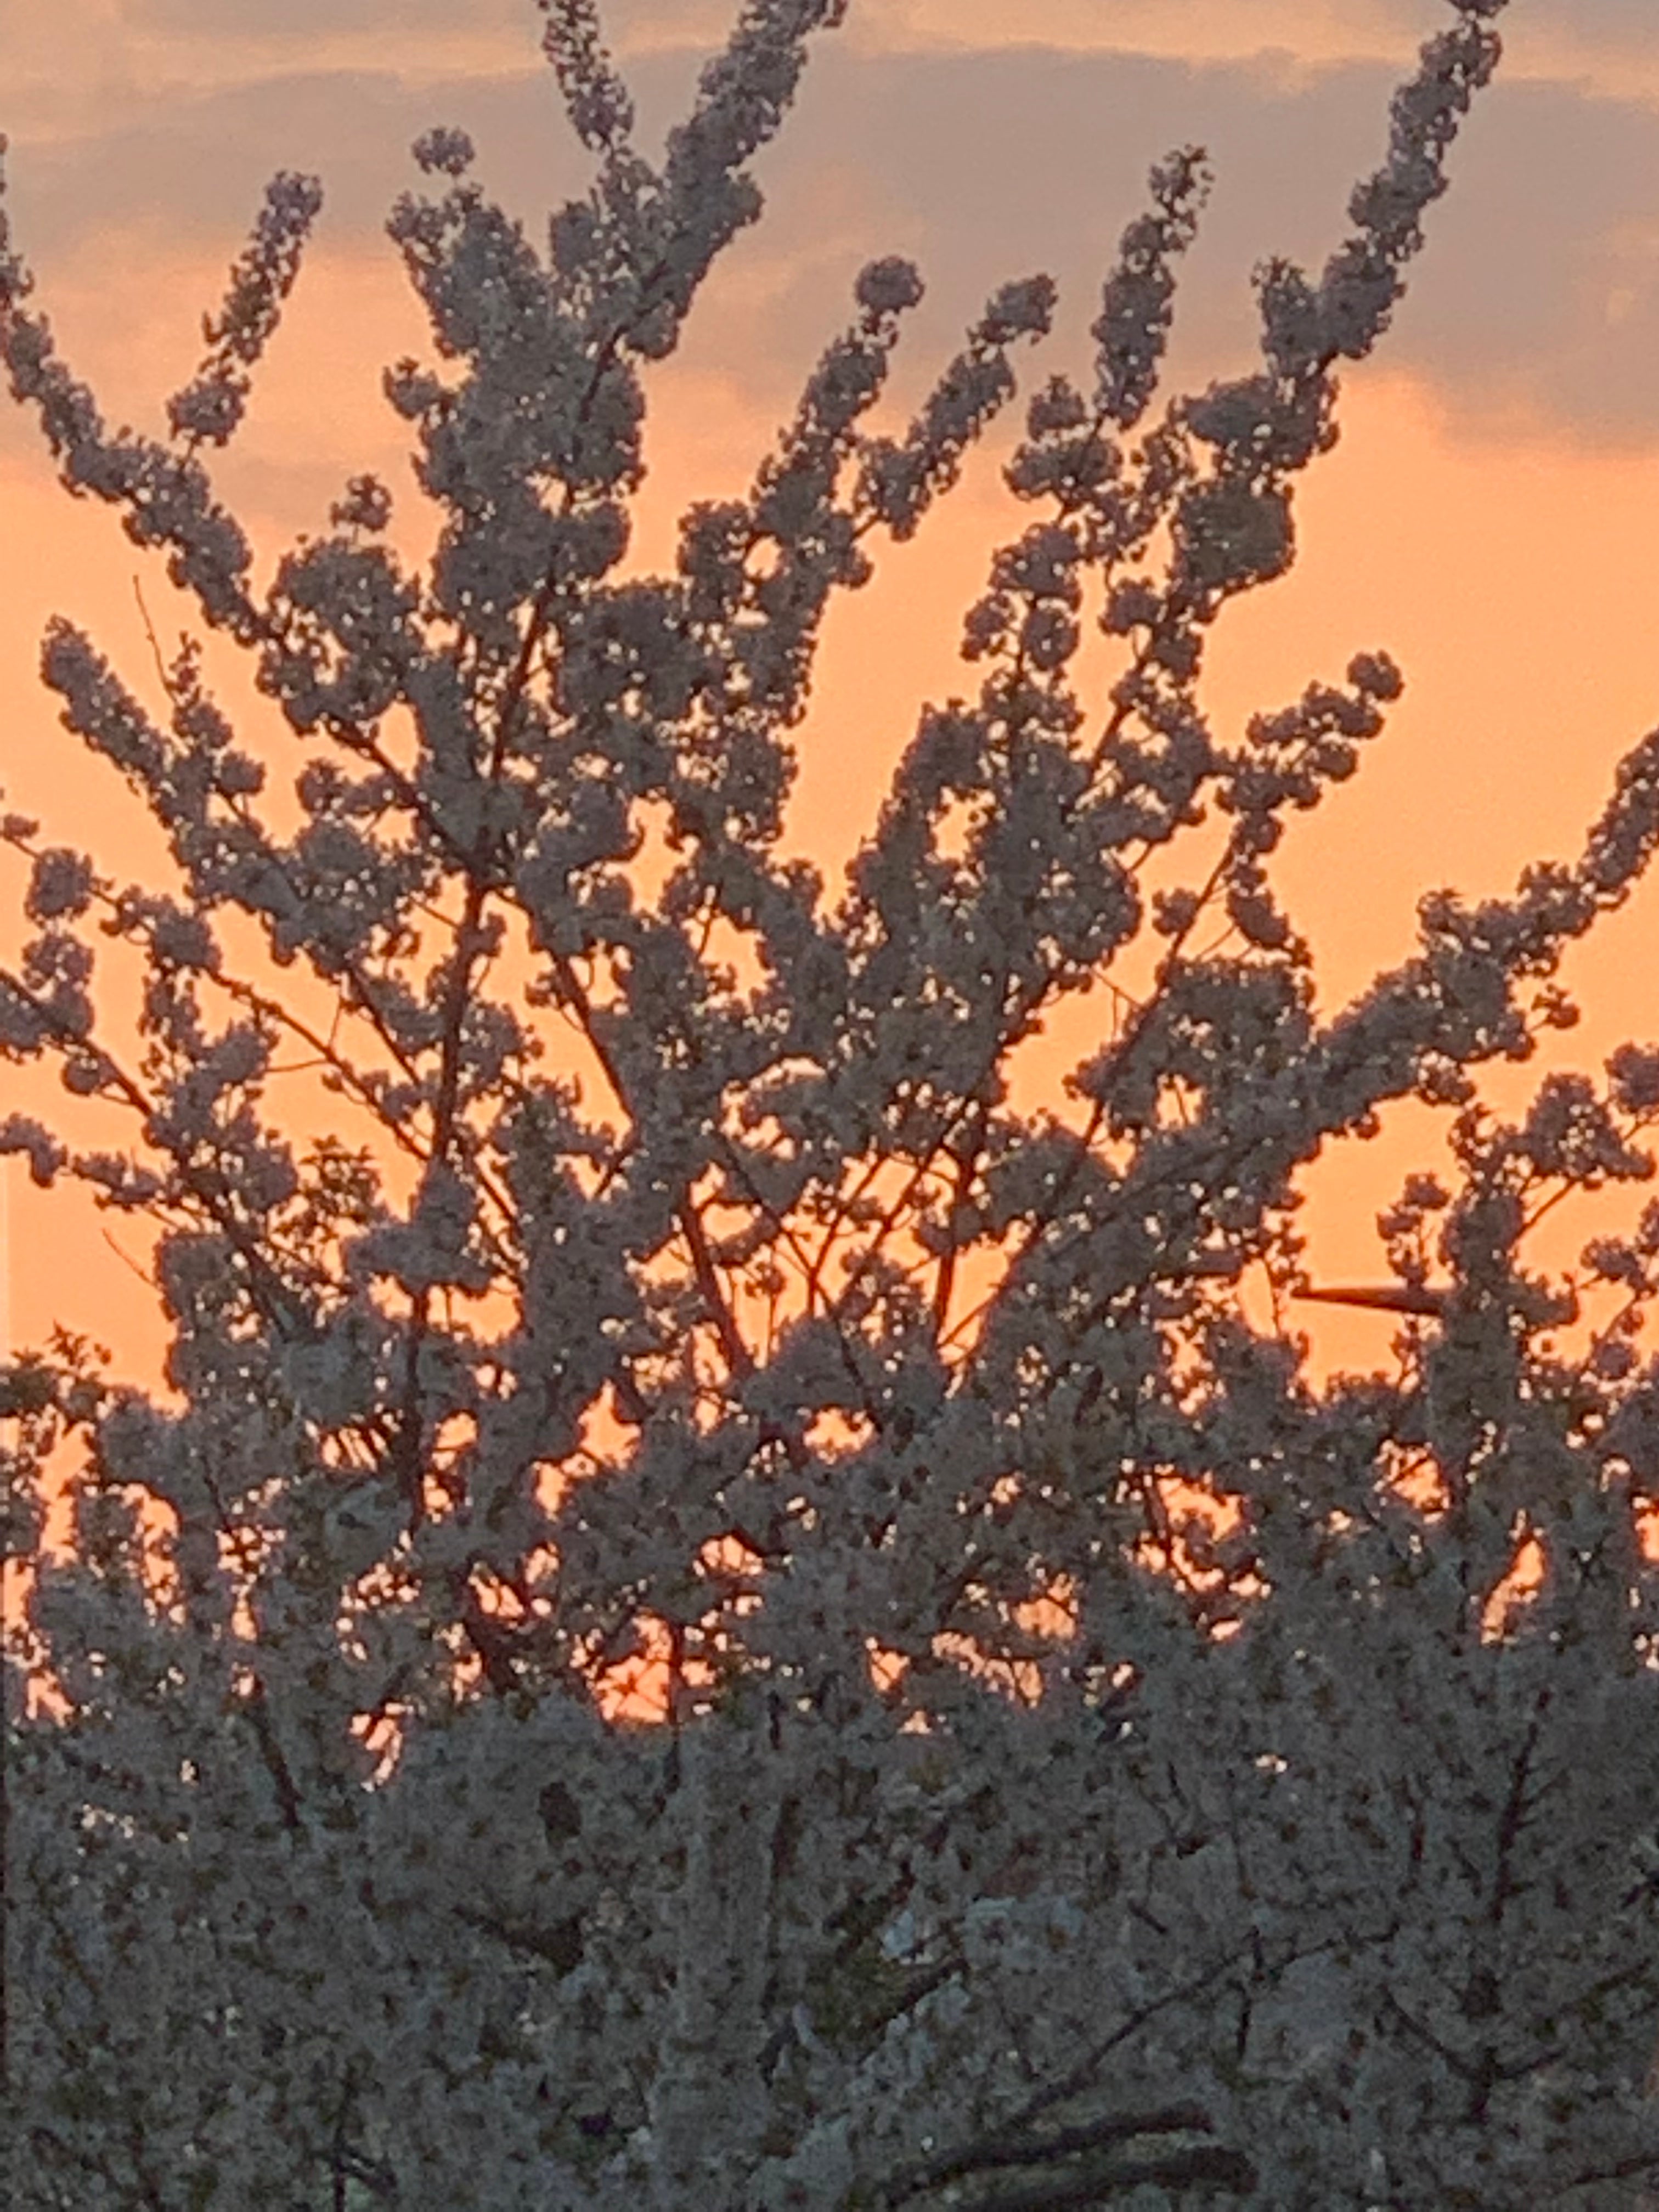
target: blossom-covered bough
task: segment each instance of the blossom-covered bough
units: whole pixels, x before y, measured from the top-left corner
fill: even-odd
[[[1570,1021],[1558,958],[1635,884],[1659,839],[1659,733],[1633,749],[1576,863],[1532,869],[1509,902],[1425,901],[1416,954],[1328,1019],[1267,867],[1287,816],[1352,772],[1401,678],[1380,653],[1228,738],[1200,703],[1203,646],[1224,604],[1289,566],[1294,479],[1334,441],[1335,364],[1366,356],[1388,322],[1462,118],[1496,64],[1498,0],[1460,0],[1393,103],[1389,150],[1318,282],[1282,261],[1258,271],[1262,368],[1152,417],[1174,283],[1209,179],[1196,149],[1162,163],[1103,290],[1091,387],[1042,383],[1006,478],[1034,514],[966,618],[977,695],[927,708],[834,911],[813,869],[776,855],[824,607],[949,489],[1054,306],[1045,277],[1000,290],[902,438],[867,432],[918,273],[875,262],[747,499],[693,507],[670,577],[624,576],[647,364],[667,356],[714,257],[761,207],[750,171],[841,0],[751,0],[656,168],[641,158],[592,0],[544,0],[546,52],[598,175],[538,251],[471,180],[465,134],[435,129],[414,150],[441,196],[401,198],[390,222],[448,368],[387,374],[445,526],[427,577],[387,548],[388,490],[361,477],[261,596],[199,454],[231,438],[321,197],[313,179],[279,176],[165,444],[106,427],[58,353],[0,223],[0,349],[70,489],[113,502],[307,744],[291,836],[261,811],[265,774],[181,645],[163,728],[69,620],[52,622],[41,664],[67,723],[141,793],[171,840],[174,890],[125,886],[10,816],[34,936],[0,984],[0,1050],[132,1112],[131,1152],[87,1153],[14,1115],[0,1144],[157,1222],[171,1401],[113,1387],[70,1335],[0,1371],[9,1552],[32,1575],[7,1644],[6,2148],[19,2208],[917,2212],[1228,2202],[1290,2209],[1631,2206],[1659,2175],[1659,2118],[1642,2094],[1659,2011],[1656,1586],[1636,1517],[1659,1480],[1659,1413],[1640,1332],[1659,1282],[1659,1208],[1556,1284],[1526,1266],[1527,1237],[1564,1194],[1647,1175],[1659,1054],[1626,1047],[1596,1080],[1551,1077],[1515,1125],[1482,1109],[1468,1071]],[[1413,1095],[1451,1115],[1457,1188],[1415,1176],[1382,1225],[1406,1314],[1398,1373],[1313,1387],[1288,1328],[1246,1322],[1243,1279],[1297,1289],[1296,1176],[1321,1149]],[[1073,1080],[1075,1117],[1013,1115],[1000,1070],[1048,1009],[1106,976],[1121,1017]],[[137,1048],[123,1054],[91,991],[96,930],[142,956]],[[279,1054],[321,1067],[339,1133],[283,1133]],[[1121,657],[1103,703],[1068,680],[1086,610]],[[74,1555],[43,1546],[49,1477],[74,1471]],[[1523,1538],[1541,1579],[1504,1620],[1492,1608]],[[616,1686],[644,1652],[661,1716],[630,1719]],[[675,860],[654,902],[629,875],[653,827]],[[540,1063],[556,1036],[582,1052],[597,1106]],[[1223,1522],[1170,1525],[1174,1481],[1209,1490]]]

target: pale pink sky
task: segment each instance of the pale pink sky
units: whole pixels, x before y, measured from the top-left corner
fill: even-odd
[[[1288,841],[1280,879],[1321,956],[1327,1005],[1410,954],[1417,894],[1443,883],[1474,895],[1507,891],[1527,860],[1571,855],[1607,791],[1614,759],[1659,717],[1651,523],[1659,483],[1659,69],[1649,0],[1514,0],[1498,82],[1476,106],[1395,329],[1344,384],[1341,445],[1303,481],[1291,576],[1229,611],[1215,639],[1208,699],[1224,731],[1380,647],[1401,663],[1408,689],[1359,776]],[[1099,280],[1152,160],[1188,138],[1210,147],[1218,184],[1178,305],[1174,372],[1187,389],[1249,364],[1251,263],[1279,250],[1316,266],[1342,234],[1347,191],[1382,152],[1389,92],[1449,9],[1419,0],[854,0],[846,31],[821,39],[795,113],[757,167],[769,207],[716,271],[681,353],[655,377],[638,559],[659,563],[686,501],[741,489],[821,347],[843,323],[857,267],[878,252],[912,253],[931,285],[902,349],[894,412],[918,395],[995,283],[1042,267],[1061,282],[1060,325],[1024,373],[1084,372]],[[435,121],[470,129],[481,180],[544,242],[546,212],[585,180],[523,0],[60,0],[0,14],[0,126],[9,133],[8,208],[64,355],[115,423],[162,433],[161,399],[186,381],[268,176],[284,166],[320,173],[327,198],[306,265],[240,434],[213,473],[258,547],[259,579],[357,470],[374,469],[399,500],[393,538],[413,555],[434,535],[378,377],[397,354],[428,355],[423,317],[380,225],[396,193],[419,183],[408,142]],[[104,506],[60,489],[32,418],[0,397],[0,786],[58,842],[87,844],[112,872],[143,875],[158,846],[112,776],[61,730],[35,672],[41,628],[55,611],[85,626],[139,696],[160,703],[132,578],[169,647],[191,612]],[[836,876],[874,817],[921,700],[972,689],[955,641],[992,547],[1029,520],[999,486],[994,441],[911,547],[880,550],[878,581],[832,617],[793,804],[791,842]],[[10,1337],[21,1346],[61,1319],[111,1343],[125,1371],[148,1373],[161,1341],[149,1293],[109,1251],[101,1219],[72,1194],[38,1194],[12,1167]],[[1376,1273],[1370,1216],[1432,1134],[1403,1111],[1384,1141],[1320,1162],[1306,1223],[1316,1273]],[[1575,964],[1588,1015],[1559,1057],[1589,1064],[1624,1036],[1659,1036],[1655,893],[1647,894]],[[639,0],[611,11],[639,94],[647,155],[733,11],[727,0]],[[1016,1097],[1060,1104],[1057,1078],[1090,1047],[1097,996],[1030,1048]],[[206,667],[252,738],[282,736],[234,654],[210,640]],[[1387,1324],[1334,1316],[1319,1340],[1343,1358],[1380,1356]],[[0,860],[0,956],[21,941],[21,866]],[[0,1068],[7,1109],[63,1101],[32,1073]],[[1535,1076],[1510,1073],[1493,1092],[1514,1100]],[[1564,1258],[1588,1231],[1583,1216],[1565,1224]]]

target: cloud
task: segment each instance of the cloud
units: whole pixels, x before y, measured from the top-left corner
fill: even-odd
[[[1509,86],[1480,123],[1446,198],[1432,214],[1433,234],[1414,286],[1414,307],[1403,325],[1399,358],[1426,375],[1463,433],[1507,428],[1603,447],[1659,446],[1659,112],[1640,103],[1582,96],[1564,86],[1534,82]]]
[[[878,51],[993,50],[1023,45],[1088,52],[1135,52],[1188,60],[1246,59],[1266,50],[1280,49],[1312,65],[1398,53],[1436,27],[1435,0],[1252,0],[1247,8],[1235,0],[892,0],[890,4],[852,19],[854,36]]]
[[[1242,59],[1277,48],[1310,65],[1396,56],[1449,21],[1446,0],[882,0],[851,9],[841,38],[869,52],[999,50],[1022,44],[1077,52],[1125,52],[1188,59]],[[333,49],[372,41],[384,58],[402,40],[499,40],[502,54],[527,55],[539,41],[543,18],[535,0],[238,0],[228,9],[221,0],[118,0],[120,34],[130,42],[187,45],[192,55],[315,58],[320,44]],[[1652,45],[1651,0],[1573,0],[1570,9],[1510,9],[1499,22],[1507,45],[1529,64],[1536,54],[1625,60],[1648,53]],[[607,39],[624,56],[678,49],[711,50],[723,41],[739,11],[739,0],[601,0]],[[69,0],[82,13],[109,7],[112,0]]]
[[[149,234],[184,251],[199,240],[234,252],[257,210],[265,181],[280,168],[309,171],[323,178],[325,209],[317,234],[358,250],[380,232],[398,191],[427,185],[410,156],[410,142],[434,121],[459,124],[475,136],[486,187],[553,204],[586,184],[586,158],[567,130],[551,72],[454,79],[438,87],[406,84],[393,74],[359,70],[281,73],[204,90],[180,88],[145,100],[97,131],[67,139],[15,137],[6,167],[26,256],[41,260],[79,260],[100,253],[112,232]]]
[[[195,41],[278,38],[297,46],[342,27],[342,0],[238,0],[233,15],[216,0],[129,0],[123,20],[139,33],[154,31],[183,35]],[[351,0],[344,12],[352,27],[386,32],[430,30],[454,21],[454,0]],[[532,0],[466,0],[471,19],[521,24],[538,21]]]
[[[1062,331],[1042,359],[1086,372],[1086,330],[1120,231],[1143,204],[1148,164],[1183,142],[1206,145],[1218,177],[1178,302],[1174,368],[1189,386],[1253,364],[1255,324],[1248,272],[1263,255],[1284,252],[1316,270],[1345,232],[1348,191],[1382,155],[1389,99],[1419,30],[1444,16],[1411,0],[1332,0],[1331,19],[1394,27],[1396,61],[1340,61],[1314,70],[1288,50],[1221,64],[1040,46],[878,52],[848,37],[821,40],[793,113],[759,166],[771,213],[729,253],[684,343],[689,368],[775,413],[848,313],[853,279],[864,259],[899,250],[921,263],[930,293],[906,340],[895,392],[913,399],[1003,278],[1046,268],[1061,284]],[[210,82],[154,84],[75,129],[16,130],[9,164],[20,245],[41,272],[46,306],[54,282],[89,283],[112,252],[199,253],[222,268],[240,249],[267,178],[281,167],[319,172],[327,195],[313,252],[391,257],[381,226],[398,191],[427,187],[409,159],[409,142],[433,122],[459,123],[476,138],[480,179],[544,246],[546,213],[586,183],[587,166],[563,120],[554,80],[520,26],[521,0],[482,0],[467,21],[517,43],[517,64],[416,81],[410,65],[448,0],[365,0],[351,11],[356,34],[386,30],[380,66],[294,66],[325,0],[238,0],[234,40],[215,0],[148,0],[120,19],[133,33],[186,34]],[[1658,444],[1659,109],[1564,82],[1499,75],[1451,155],[1451,191],[1429,212],[1429,242],[1378,359],[1422,380],[1465,435],[1528,434],[1604,447]],[[647,152],[689,99],[698,55],[684,48],[636,52],[630,67]],[[1579,33],[1611,46],[1635,31],[1638,10],[1622,0],[1575,0]],[[656,0],[639,0],[621,27],[645,48],[672,21]],[[1053,12],[1061,0],[1022,0],[1022,23]],[[118,43],[101,67],[133,62]],[[234,69],[211,82],[235,40]]]
[[[1254,366],[1257,325],[1249,271],[1264,256],[1282,252],[1316,271],[1346,232],[1349,191],[1383,155],[1395,67],[1348,64],[1309,78],[1272,54],[1232,67],[1027,50],[857,58],[826,50],[806,89],[812,128],[781,143],[770,173],[774,198],[793,214],[815,205],[823,216],[744,337],[756,357],[809,352],[864,250],[903,250],[921,262],[931,286],[915,345],[933,357],[1002,277],[1045,268],[1061,283],[1063,343],[1081,368],[1101,278],[1125,222],[1144,204],[1146,167],[1171,146],[1195,141],[1209,149],[1217,184],[1179,294],[1172,369],[1190,383]],[[1464,435],[1527,434],[1598,446],[1659,445],[1659,112],[1557,82],[1498,81],[1478,105],[1449,160],[1450,189],[1426,217],[1427,242],[1377,360],[1422,380]]]
[[[994,49],[1022,43],[1092,52],[1117,51],[1195,60],[1244,60],[1271,49],[1292,56],[1299,68],[1316,70],[1346,61],[1396,59],[1452,21],[1447,0],[883,0],[879,9],[853,10],[849,35],[877,51]],[[1601,94],[1659,104],[1659,41],[1656,41],[1653,0],[1570,0],[1554,6],[1522,0],[1497,17],[1508,77],[1574,80]],[[682,0],[624,0],[624,15],[641,8],[674,12]]]

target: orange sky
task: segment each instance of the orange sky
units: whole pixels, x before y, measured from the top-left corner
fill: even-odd
[[[1659,655],[1648,553],[1659,459],[1651,324],[1659,311],[1659,76],[1615,0],[1577,0],[1571,15],[1516,0],[1506,64],[1452,158],[1453,185],[1395,330],[1346,383],[1340,447],[1303,482],[1293,574],[1228,611],[1213,645],[1209,702],[1224,731],[1380,647],[1401,663],[1408,689],[1358,778],[1291,835],[1279,877],[1318,951],[1328,1006],[1409,953],[1415,896],[1431,885],[1502,892],[1529,858],[1571,855],[1623,750],[1659,717]],[[1084,369],[1095,289],[1149,162],[1188,135],[1212,144],[1218,182],[1181,306],[1176,358],[1188,387],[1248,366],[1250,259],[1281,246],[1315,264],[1341,235],[1346,191],[1382,151],[1388,91],[1445,10],[1420,0],[1123,0],[1109,15],[1082,0],[857,0],[847,33],[823,41],[793,118],[759,170],[772,204],[714,276],[681,354],[656,375],[636,559],[659,563],[686,501],[741,488],[822,344],[842,325],[856,267],[883,251],[912,252],[933,282],[894,380],[898,404],[915,398],[994,283],[1044,264],[1062,280],[1061,325],[1024,373]],[[392,538],[411,556],[428,548],[434,526],[407,472],[407,441],[377,389],[386,361],[426,349],[424,320],[379,224],[395,192],[416,182],[407,141],[432,121],[461,121],[478,140],[480,178],[532,227],[583,177],[556,112],[528,0],[476,0],[463,18],[432,0],[380,0],[339,34],[331,9],[283,0],[66,0],[0,23],[12,217],[65,356],[115,422],[161,430],[162,398],[185,381],[267,176],[280,165],[319,170],[330,198],[243,430],[213,473],[258,547],[258,580],[358,469],[374,469],[398,498]],[[83,625],[138,694],[160,704],[133,577],[167,647],[192,612],[100,501],[72,501],[57,484],[32,419],[0,398],[0,778],[7,801],[121,874],[144,875],[158,843],[112,775],[63,732],[34,672],[43,623],[56,611]],[[910,547],[878,550],[877,582],[830,617],[788,841],[836,877],[873,817],[922,699],[972,689],[954,641],[993,545],[1030,520],[1000,489],[994,443]],[[109,1249],[106,1220],[71,1191],[40,1194],[11,1164],[9,1336],[22,1346],[61,1319],[111,1345],[119,1372],[152,1374],[161,1340],[149,1291]],[[1316,1274],[1376,1273],[1370,1216],[1427,1139],[1409,1113],[1398,1136],[1319,1163],[1307,1222]],[[1651,956],[1659,893],[1647,894],[1576,963],[1589,1017],[1558,1057],[1588,1065],[1623,1036],[1659,1035]],[[617,9],[639,88],[647,151],[731,9],[720,0]],[[1021,1061],[1018,1102],[1061,1103],[1057,1079],[1091,1046],[1093,998]],[[206,669],[257,743],[282,734],[232,652],[210,640]],[[1316,1330],[1324,1357],[1368,1362],[1386,1352],[1387,1322],[1333,1314]],[[0,858],[0,954],[21,942],[21,865]],[[0,1070],[8,1110],[64,1103],[33,1071]]]

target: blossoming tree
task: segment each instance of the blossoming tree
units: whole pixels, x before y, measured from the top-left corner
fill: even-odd
[[[1626,1047],[1595,1079],[1551,1077],[1513,1124],[1482,1108],[1470,1071],[1571,1021],[1557,960],[1635,884],[1659,838],[1659,732],[1637,744],[1575,863],[1531,869],[1510,901],[1425,900],[1417,951],[1328,1019],[1267,866],[1286,817],[1352,774],[1402,679],[1380,652],[1228,735],[1203,710],[1204,647],[1226,603],[1290,565],[1295,479],[1334,442],[1335,371],[1384,331],[1462,118],[1497,64],[1498,0],[1460,0],[1393,102],[1389,151],[1318,281],[1282,260],[1258,270],[1261,368],[1152,412],[1174,283],[1209,180],[1195,149],[1164,161],[1104,285],[1091,386],[1042,382],[1006,475],[1032,522],[995,556],[962,643],[977,692],[927,708],[840,901],[776,851],[824,608],[947,492],[1054,306],[1046,277],[1000,290],[902,438],[866,429],[920,276],[876,261],[747,498],[691,507],[672,576],[624,576],[647,365],[668,356],[714,257],[761,209],[750,170],[841,0],[751,0],[653,168],[590,0],[542,0],[545,48],[596,181],[553,220],[545,259],[471,180],[465,136],[434,129],[413,150],[438,197],[401,198],[390,221],[447,367],[387,373],[444,527],[427,576],[388,548],[389,492],[362,476],[262,595],[200,454],[231,439],[321,198],[313,179],[278,176],[164,444],[106,427],[57,349],[0,222],[0,351],[71,490],[104,498],[236,646],[306,752],[289,836],[187,640],[167,668],[165,728],[70,620],[53,620],[41,663],[66,723],[143,795],[171,843],[173,890],[125,884],[9,816],[33,936],[0,982],[0,1052],[131,1111],[131,1149],[90,1152],[14,1114],[0,1145],[156,1223],[172,1401],[114,1386],[69,1334],[0,1371],[9,1547],[30,1585],[7,1640],[7,2149],[18,2207],[872,2212],[1233,2202],[1273,2208],[1628,2206],[1659,2173],[1659,2118],[1642,2093],[1659,2008],[1656,1582],[1637,1516],[1659,1479],[1659,1411],[1640,1334],[1659,1279],[1659,1207],[1557,1283],[1527,1261],[1533,1224],[1564,1194],[1647,1175],[1659,1053]],[[1381,1225],[1401,1295],[1398,1373],[1314,1386],[1284,1317],[1299,1277],[1295,1178],[1322,1146],[1413,1095],[1451,1117],[1455,1187],[1414,1176]],[[1077,1114],[1013,1115],[1000,1070],[1047,1009],[1114,975],[1127,1012],[1071,1081]],[[94,1000],[94,930],[143,962],[136,1048],[123,1052]],[[277,1109],[276,1055],[297,1045],[324,1073],[337,1127],[306,1143]],[[1104,700],[1072,680],[1085,611],[1121,657]],[[52,1469],[73,1478],[73,1553],[42,1542]],[[1538,1586],[1495,1625],[1492,1602],[1525,1540]],[[634,864],[657,823],[677,862],[648,902]],[[543,1063],[562,1017],[599,1101]],[[1220,1518],[1171,1524],[1173,1483],[1209,1492]],[[661,1691],[654,1719],[618,1706],[628,1665]],[[1246,1271],[1273,1291],[1271,1328],[1245,1317]]]

